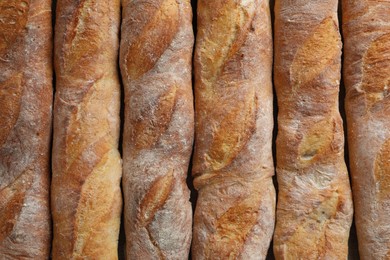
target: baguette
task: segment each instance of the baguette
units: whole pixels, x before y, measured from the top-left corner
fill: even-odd
[[[349,154],[353,188],[355,215],[360,255],[361,259],[390,259],[390,138],[390,93],[388,88],[390,84],[390,1],[343,0],[343,30],[345,42],[344,71],[346,91],[346,111],[348,127]]]
[[[23,1],[9,0],[0,2],[0,259],[49,259],[51,231],[49,200],[49,187],[50,145],[52,105],[52,41],[51,0],[27,0]]]
[[[124,211],[127,259],[188,259],[191,239],[192,211],[189,199],[190,195],[186,180],[193,143],[194,123],[193,99],[191,81],[191,61],[193,45],[192,14],[190,0],[124,0],[123,7],[122,37],[120,52],[120,63],[125,92],[125,119],[123,143],[124,161],[123,187],[125,203]]]
[[[119,73],[117,65],[119,42],[120,0],[88,1],[58,0],[55,33],[55,67],[57,82],[54,109],[53,172],[51,191],[53,221],[54,226],[53,259],[117,259],[117,248],[122,202],[120,186],[121,172],[121,158],[118,150],[120,95]]]
[[[234,1],[216,1],[198,0],[198,30],[194,61],[195,67],[195,95],[196,133],[193,172],[195,188],[200,192],[195,210],[192,255],[193,259],[265,259],[274,230],[275,192],[272,179],[274,172],[272,153],[273,108],[272,77],[272,37],[269,0]]]
[[[276,144],[277,164],[276,170],[279,188],[274,241],[274,252],[276,259],[348,259],[348,239],[353,213],[350,185],[344,157],[344,145],[343,124],[339,111],[338,103],[341,63],[341,38],[339,33],[337,12],[338,0],[311,1],[305,0],[277,0],[275,6],[275,85],[278,103],[278,132]]]

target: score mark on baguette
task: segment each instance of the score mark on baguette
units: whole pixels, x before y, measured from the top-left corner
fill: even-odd
[[[291,235],[288,241],[283,245],[285,257],[299,258],[302,255],[310,255],[310,259],[320,259],[324,256],[319,255],[320,252],[325,252],[327,248],[326,232],[328,232],[327,224],[332,222],[338,212],[339,198],[337,192],[332,192],[330,195],[328,191],[328,194],[322,194],[323,200],[316,208],[313,208],[312,212],[301,218],[294,221],[299,224]],[[288,248],[297,248],[297,251],[288,251]],[[317,232],[312,232],[314,225],[316,228]],[[300,244],[292,245],[295,243],[299,243]],[[290,254],[294,252],[294,256]]]
[[[208,30],[201,30],[198,38],[204,39],[198,46],[200,61],[207,70],[203,70],[201,71],[204,83],[208,81],[212,85],[217,80],[224,69],[225,65],[237,52],[241,47],[245,40],[254,15],[255,7],[254,1],[250,1],[245,8],[240,4],[238,4],[234,1],[223,1],[226,3],[219,3],[215,1],[209,9],[205,11],[207,17],[204,19],[210,23],[208,26]],[[219,16],[215,18],[215,10],[218,10]]]
[[[375,165],[375,178],[378,184],[377,185],[379,195],[380,199],[384,201],[385,199],[388,200],[390,196],[390,177],[389,172],[390,174],[390,139],[388,139],[383,145],[379,153],[376,158]]]
[[[237,202],[237,204],[226,211],[215,223],[216,231],[209,236],[207,243],[213,245],[210,247],[206,246],[206,259],[236,259],[239,257],[248,235],[257,221],[259,213],[259,209],[258,208],[261,200],[257,184],[255,187],[247,198]]]
[[[159,178],[153,183],[145,196],[140,204],[140,209],[138,218],[139,220],[139,225],[143,227],[147,226],[153,219],[156,213],[164,204],[172,190],[174,182],[173,170],[164,176]]]
[[[119,153],[115,149],[111,149],[102,156],[100,161],[94,166],[92,171],[85,180],[81,189],[79,201],[75,217],[75,223],[74,242],[73,254],[81,256],[86,254],[89,255],[92,253],[85,253],[85,249],[93,251],[94,249],[107,250],[115,251],[117,246],[107,245],[102,249],[100,241],[96,241],[94,235],[100,233],[106,232],[107,237],[111,236],[111,239],[115,241],[117,239],[116,235],[119,229],[119,218],[115,219],[111,217],[113,208],[119,212],[121,204],[117,202],[121,200],[121,198],[112,193],[110,189],[115,189],[120,190],[116,183],[117,178],[116,173],[121,171],[121,165],[119,162]],[[99,196],[93,196],[97,189],[100,193]],[[101,227],[101,230],[96,230],[96,227]]]
[[[333,46],[341,45],[338,29],[334,22],[332,17],[328,17],[322,21],[310,36],[298,50],[292,63],[290,75],[292,75],[293,89],[294,91],[311,81],[315,78],[320,76],[322,71],[326,70],[329,65],[335,59],[339,56],[339,49]]]
[[[158,6],[139,7],[143,5],[148,5],[148,2],[143,3],[139,1],[135,2],[139,5],[137,8],[143,10],[149,10],[150,15],[150,19],[147,24],[143,27],[142,32],[130,43],[128,51],[126,55],[126,69],[129,77],[134,80],[143,75],[155,66],[155,64],[171,43],[178,30],[179,8],[176,0],[162,0]],[[153,13],[150,11],[156,9],[158,9]],[[133,16],[137,14],[129,14]],[[136,59],[133,57],[139,57]]]
[[[19,117],[20,109],[22,100],[21,96],[23,91],[22,80],[22,73],[18,73],[4,82],[1,83],[0,94],[0,146],[4,144],[9,136],[10,132],[13,128],[17,121]]]
[[[330,120],[328,119],[323,120],[313,125],[304,136],[302,141],[299,146],[299,153],[301,157],[301,160],[305,165],[310,166],[312,162],[310,161],[317,159],[322,156],[327,156],[329,155],[325,152],[331,149],[331,145],[334,138],[335,127],[335,123],[333,121],[331,117]]]
[[[108,142],[108,138],[102,137],[91,144],[90,143],[87,147],[83,140],[82,145],[74,145],[67,150],[67,153],[71,154],[73,149],[74,156],[68,161],[67,166],[64,172],[65,176],[70,179],[69,186],[71,181],[74,186],[75,190],[80,190],[82,187],[86,179],[90,175],[100,162],[103,158],[102,157],[109,152],[112,148]],[[84,163],[87,161],[89,163]],[[72,176],[72,178],[69,177]]]
[[[0,20],[0,59],[9,48],[14,42],[23,32],[26,28],[28,16],[25,14],[29,11],[29,7],[30,3],[29,0],[8,0],[4,1],[0,1],[0,11],[1,15]]]
[[[372,42],[366,53],[363,58],[363,78],[362,89],[365,91],[367,100],[367,108],[369,109],[379,101],[390,97],[390,77],[388,72],[390,71],[390,33],[381,36]]]
[[[257,98],[253,88],[247,95],[246,99],[242,102],[237,102],[235,106],[229,111],[221,121],[218,128],[214,129],[212,143],[209,150],[205,156],[208,164],[209,164],[212,171],[217,171],[222,169],[229,165],[243,148],[250,139],[251,136],[255,130],[256,124],[256,116],[258,104],[257,103]]]
[[[99,18],[97,17],[91,17],[100,15],[96,12],[91,12],[91,10],[98,9],[99,2],[95,0],[80,0],[76,9],[68,19],[64,34],[65,38],[57,56],[62,58],[58,60],[58,64],[63,67],[63,73],[67,75],[73,75],[73,78],[90,78],[90,75],[100,74],[97,66],[93,67],[88,65],[93,61],[95,62],[101,56],[104,47],[99,44],[104,41],[104,35],[99,27],[100,26],[93,21]],[[100,17],[102,21],[108,18]],[[69,86],[73,86],[75,84],[68,84]]]
[[[104,142],[109,142],[105,136],[108,133],[104,132],[94,131],[98,128],[109,129],[109,120],[98,120],[102,111],[98,109],[101,104],[102,100],[109,100],[110,92],[104,93],[98,89],[105,86],[96,83],[86,87],[84,95],[80,95],[77,105],[73,106],[73,110],[68,122],[69,127],[68,134],[66,137],[66,152],[69,154],[66,159],[68,160],[67,164],[70,168],[71,165],[77,158],[83,162],[80,157],[80,153],[96,149],[102,149],[107,152],[109,148],[109,144]],[[98,153],[96,150],[95,154],[101,155],[104,153]],[[87,133],[84,135],[80,136],[80,133]],[[88,113],[84,112],[88,110]],[[83,158],[87,160],[89,158]]]
[[[0,227],[0,241],[4,241],[9,235],[13,231],[14,227],[18,222],[18,219],[21,214],[20,213],[23,207],[23,204],[25,200],[26,191],[29,190],[31,185],[33,181],[33,172],[28,170],[19,175],[19,177],[12,183],[0,191],[0,212],[4,214],[0,214],[0,223],[3,223]]]

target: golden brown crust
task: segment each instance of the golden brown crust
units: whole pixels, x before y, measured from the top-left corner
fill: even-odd
[[[213,1],[199,0],[198,5],[198,31],[195,55],[196,138],[193,169],[194,183],[199,192],[195,215],[192,255],[193,259],[264,259],[272,236],[274,225],[275,193],[271,178],[274,172],[271,148],[273,123],[272,108],[272,41],[271,24],[268,0],[240,1]]]
[[[131,42],[127,51],[126,64],[127,72],[132,79],[137,79],[154,67],[156,63],[169,46],[171,43],[178,30],[179,18],[179,12],[178,3],[173,0],[166,0],[162,1],[157,1],[149,3],[146,2],[140,5],[135,1],[131,1],[128,8],[135,11],[132,12],[147,12],[142,15],[149,17],[144,24],[138,20],[129,21],[128,27],[142,27],[142,33],[137,34],[136,41]],[[143,17],[136,17],[141,20]],[[134,57],[140,57],[135,60]],[[148,41],[148,45],[144,43]]]
[[[57,81],[57,87],[54,110],[53,173],[51,190],[53,222],[54,226],[53,259],[89,258],[94,259],[117,259],[117,245],[122,201],[120,188],[121,168],[121,159],[118,151],[119,125],[120,87],[116,62],[117,62],[119,42],[120,0],[110,1],[82,0],[76,1],[62,0],[57,2],[57,12],[55,46],[55,66]]]
[[[191,240],[192,215],[188,188],[185,183],[193,142],[194,118],[191,78],[191,61],[193,45],[192,18],[190,0],[123,0],[123,13],[120,64],[125,90],[125,120],[123,146],[124,150],[124,171],[123,184],[125,204],[126,253],[128,259],[187,259]]]
[[[50,221],[49,198],[49,160],[51,124],[52,90],[52,39],[51,16],[51,0],[11,0],[9,1],[0,1],[0,15],[1,19],[0,28],[0,255],[2,259],[48,259],[50,250]]]
[[[355,217],[359,246],[359,251],[361,259],[390,259],[390,176],[390,93],[388,89],[390,85],[390,1],[386,0],[382,1],[358,0],[359,1],[344,0],[343,5],[343,30],[345,43],[344,72],[346,91],[347,95],[345,99],[348,128],[349,154],[353,188],[355,211]]]
[[[346,259],[348,254],[348,240],[353,211],[348,175],[344,159],[344,141],[342,121],[338,109],[338,97],[340,78],[341,52],[341,41],[338,27],[337,8],[338,0],[312,1],[296,0],[298,1],[277,0],[275,6],[275,82],[279,111],[278,115],[277,158],[277,175],[279,187],[276,228],[274,238],[274,251],[276,259]]]

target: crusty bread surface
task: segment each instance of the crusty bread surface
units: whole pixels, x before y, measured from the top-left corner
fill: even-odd
[[[56,91],[54,109],[54,129],[52,163],[53,173],[51,191],[51,202],[53,218],[54,237],[52,254],[54,259],[118,259],[117,251],[122,201],[120,186],[120,180],[122,175],[121,160],[118,150],[120,95],[119,73],[117,64],[119,43],[120,0],[105,0],[101,1],[89,0],[80,1],[57,0],[55,36],[55,53]]]
[[[344,0],[342,7],[344,46],[344,79],[346,90],[346,97],[345,101],[348,129],[349,155],[352,180],[355,211],[355,220],[357,231],[360,255],[361,259],[390,259],[390,89],[390,1]]]
[[[125,232],[126,236],[126,251],[127,259],[188,259],[191,240],[192,214],[189,189],[186,184],[186,180],[193,143],[194,127],[194,115],[191,76],[192,67],[191,62],[194,39],[192,25],[192,10],[189,0],[124,0],[123,5],[122,34],[120,52],[120,64],[125,93],[125,115],[123,145],[124,173],[123,179]]]
[[[269,2],[265,0],[237,1],[216,1],[198,0],[197,35],[194,61],[195,69],[195,101],[196,135],[192,174],[194,178],[194,185],[199,193],[194,219],[192,259],[265,259],[273,233],[275,213],[275,192],[272,180],[274,169],[272,153],[273,107],[272,78],[272,35]]]
[[[344,157],[344,139],[343,124],[339,109],[339,96],[342,42],[339,31],[337,11],[338,0],[309,1],[305,0],[275,0],[275,47],[274,80],[278,103],[278,132],[276,141],[278,193],[278,199],[274,240],[274,253],[276,259],[348,259],[348,241],[353,212],[350,184]]]
[[[0,259],[47,259],[50,253],[51,225],[50,220],[49,197],[50,136],[51,132],[52,98],[52,43],[51,0],[8,0],[0,2]]]

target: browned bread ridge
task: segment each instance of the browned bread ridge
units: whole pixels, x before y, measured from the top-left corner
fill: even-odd
[[[117,65],[119,42],[120,8],[120,0],[78,0],[57,0],[55,36],[55,68],[57,83],[54,108],[53,172],[51,200],[54,230],[53,259],[117,259],[117,246],[122,202],[120,184],[122,172],[120,155],[118,150],[120,95],[119,73]]]
[[[0,2],[0,259],[45,259],[49,258],[51,231],[50,225],[49,190],[50,143],[52,106],[52,41],[51,0],[5,0]]]
[[[349,156],[352,179],[356,223],[360,255],[361,259],[390,259],[390,88],[390,1],[350,0],[343,0],[343,31],[345,43],[344,68],[344,74],[346,90],[346,111],[348,127]]]
[[[125,204],[124,211],[127,259],[188,259],[191,237],[192,215],[189,190],[186,184],[186,180],[193,142],[194,124],[193,98],[191,80],[191,60],[193,47],[192,12],[189,0],[124,0],[123,5],[122,36],[120,51],[120,63],[125,92],[125,119],[123,143],[124,165],[123,187]]]
[[[268,0],[234,1],[236,0],[218,1],[198,0],[198,30],[195,54],[195,90],[196,132],[193,172],[195,188],[199,191],[194,220],[192,259],[265,259],[273,233],[275,212],[275,192],[272,180],[274,169],[272,154],[273,107],[272,77],[272,37],[269,4]]]
[[[276,259],[347,259],[349,230],[351,225],[353,212],[350,186],[344,158],[344,145],[343,124],[339,113],[338,100],[341,64],[341,38],[339,33],[337,12],[338,0],[304,1],[277,0],[275,4],[275,55],[274,76],[279,110],[278,117],[278,132],[276,144],[277,160],[277,178],[279,187],[274,244],[274,252]]]

